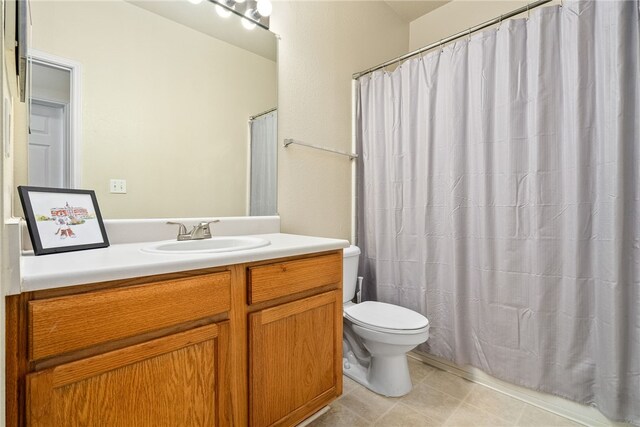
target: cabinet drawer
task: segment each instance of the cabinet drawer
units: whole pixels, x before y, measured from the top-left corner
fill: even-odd
[[[162,281],[149,284],[86,293],[55,298],[31,301],[28,304],[28,320],[29,336],[28,348],[30,360],[36,360],[93,346],[97,344],[133,336],[186,322],[204,318],[228,311],[230,307],[230,289],[231,273],[227,271],[175,280]]]
[[[248,292],[249,304],[254,304],[305,291],[312,289],[334,284],[339,286],[342,280],[342,264],[343,258],[342,251],[315,257],[257,266],[248,268]]]

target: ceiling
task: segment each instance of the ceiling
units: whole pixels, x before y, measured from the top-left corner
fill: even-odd
[[[406,22],[410,22],[420,17],[449,2],[450,0],[438,1],[440,0],[416,0],[412,1],[400,0],[383,0]]]
[[[272,60],[276,58],[276,45],[273,33],[257,28],[252,31],[239,30],[235,16],[227,20],[218,17],[210,3],[205,1],[198,5],[190,5],[183,0],[148,1],[144,0],[125,0],[130,3],[211,36],[245,49]],[[382,0],[399,16],[408,23],[422,16],[447,3],[452,0]],[[215,21],[215,25],[210,24]]]
[[[228,18],[221,18],[215,11],[214,5],[207,1],[195,5],[183,0],[150,1],[146,0],[125,0],[134,5],[205,34],[257,54],[271,60],[276,61],[276,51],[277,45],[275,35],[271,32],[258,27],[248,31],[241,27],[239,17],[233,15]]]

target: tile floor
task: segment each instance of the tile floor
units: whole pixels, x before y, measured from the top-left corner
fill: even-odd
[[[406,396],[399,398],[387,398],[374,393],[344,376],[344,394],[331,405],[330,411],[311,423],[311,427],[348,427],[371,426],[407,427],[416,426],[531,426],[544,427],[579,426],[579,424],[482,386],[409,358],[409,364],[414,389]]]

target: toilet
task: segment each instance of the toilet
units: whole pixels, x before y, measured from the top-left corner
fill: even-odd
[[[407,394],[412,388],[406,353],[427,340],[429,335],[429,323],[426,317],[410,309],[387,303],[368,301],[356,304],[352,302],[356,292],[358,279],[357,274],[360,250],[356,245],[344,249],[343,270],[343,374],[382,396],[397,397]]]

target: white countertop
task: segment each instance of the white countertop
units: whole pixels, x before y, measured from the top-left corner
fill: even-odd
[[[21,292],[35,291],[67,286],[192,270],[272,259],[345,248],[349,246],[349,241],[343,240],[277,233],[252,235],[270,240],[271,244],[262,248],[220,253],[196,254],[169,254],[147,253],[140,250],[154,243],[146,242],[116,244],[106,248],[39,256],[25,255],[21,256]]]

